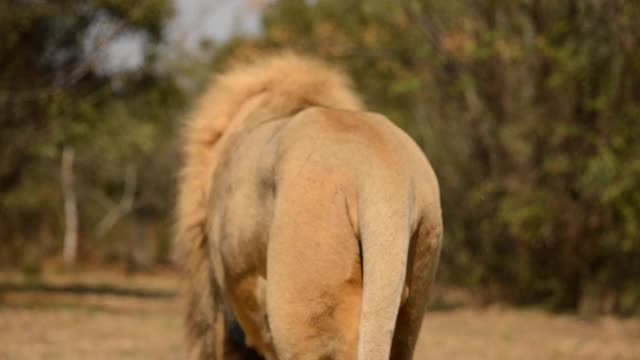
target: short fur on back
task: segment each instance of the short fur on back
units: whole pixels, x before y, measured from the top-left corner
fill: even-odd
[[[184,289],[188,303],[186,319],[188,348],[191,354],[205,359],[211,346],[209,334],[213,325],[213,309],[207,250],[206,222],[208,191],[211,187],[212,172],[217,160],[214,154],[214,148],[227,129],[233,124],[234,119],[244,103],[258,94],[265,93],[270,94],[261,111],[263,117],[284,117],[311,106],[325,106],[338,109],[362,110],[362,103],[351,89],[350,80],[339,71],[311,58],[290,53],[267,56],[260,61],[251,63],[236,63],[227,71],[213,78],[210,85],[198,102],[193,112],[186,122],[183,132],[184,150],[184,163],[179,176],[175,243],[180,261],[185,269]]]

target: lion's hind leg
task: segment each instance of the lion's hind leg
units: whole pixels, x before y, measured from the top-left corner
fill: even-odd
[[[286,275],[288,266],[280,265],[277,274],[270,275],[268,297],[269,323],[279,359],[314,359],[356,359],[356,354],[361,295],[361,287],[358,274],[351,279],[338,280],[322,276],[322,271],[315,272],[323,267],[322,260],[314,261],[307,259],[305,268],[288,269],[298,274]],[[354,271],[359,272],[359,266],[354,263]]]
[[[359,246],[344,209],[344,201],[327,201],[326,197],[318,201],[308,194],[291,199],[281,193],[280,203],[276,204],[268,249],[267,274],[267,305],[269,324],[278,357],[281,360],[356,359],[358,332],[362,286]]]
[[[415,346],[420,330],[438,262],[442,232],[441,225],[431,227],[422,224],[413,236],[410,247],[407,268],[407,275],[405,291],[403,295],[403,302],[399,310],[393,341],[391,356],[391,360],[407,360],[412,359]]]

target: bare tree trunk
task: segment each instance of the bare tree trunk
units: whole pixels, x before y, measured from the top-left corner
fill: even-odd
[[[62,190],[64,202],[65,224],[65,228],[63,254],[63,259],[65,267],[72,267],[75,263],[78,245],[78,211],[73,179],[74,150],[70,147],[65,147],[62,154],[61,169],[61,176]]]
[[[141,220],[131,227],[132,239],[130,242],[130,252],[128,260],[128,271],[133,272],[149,270],[152,266],[154,261],[151,249],[149,238],[148,229],[150,226],[147,221]]]

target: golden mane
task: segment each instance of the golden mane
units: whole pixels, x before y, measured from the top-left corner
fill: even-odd
[[[284,117],[310,106],[317,106],[353,110],[362,110],[362,103],[352,90],[350,81],[342,72],[320,61],[292,53],[284,53],[260,58],[258,62],[236,63],[227,71],[213,78],[208,88],[197,103],[193,112],[188,118],[183,130],[184,162],[179,176],[175,243],[178,256],[186,271],[185,284],[189,308],[186,321],[189,330],[187,336],[192,352],[201,353],[207,346],[207,333],[212,325],[211,290],[207,277],[209,270],[206,257],[207,241],[205,232],[207,191],[215,163],[214,147],[235,119],[245,103],[256,95],[265,94],[259,114],[270,117]]]

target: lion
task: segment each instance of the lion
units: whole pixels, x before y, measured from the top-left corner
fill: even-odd
[[[408,135],[379,113],[367,112],[343,72],[317,59],[293,53],[265,55],[260,61],[238,63],[214,78],[184,126],[184,161],[178,184],[176,242],[185,266],[186,322],[189,358],[224,359],[242,358],[250,353],[265,359],[411,359],[439,259],[443,227],[438,180],[425,155]]]

